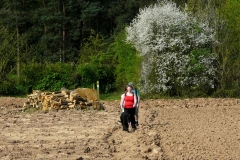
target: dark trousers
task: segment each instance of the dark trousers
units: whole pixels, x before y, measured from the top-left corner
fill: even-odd
[[[135,113],[135,108],[124,108],[124,112],[128,114],[126,115],[129,115],[129,120],[127,121],[125,121],[121,124],[123,125],[123,129],[126,130],[127,129],[128,131],[128,122],[131,122],[132,129],[133,127],[135,129],[136,128],[135,121],[135,115],[134,117]]]

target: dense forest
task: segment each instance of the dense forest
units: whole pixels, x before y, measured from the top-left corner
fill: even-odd
[[[59,0],[0,0],[0,95],[16,95],[25,94],[34,89],[54,91],[59,90],[63,87],[70,89],[81,87],[93,87],[99,80],[101,93],[110,93],[123,90],[128,81],[133,81],[143,94],[156,94],[166,96],[191,97],[207,96],[224,97],[238,97],[240,93],[239,85],[240,81],[240,0],[176,0],[170,1],[160,0]],[[167,47],[155,50],[153,46],[150,50],[143,50],[153,44],[142,42],[140,34],[145,32],[138,31],[141,18],[145,21],[146,25],[142,25],[143,30],[147,28],[149,19],[154,20],[151,24],[157,26],[153,33],[162,37],[170,37],[163,42],[158,41],[153,45],[160,46],[164,43]],[[174,55],[174,53],[182,53],[171,57],[187,63],[182,67],[188,72],[176,71],[177,63],[170,61],[164,66],[159,64],[165,62],[168,55]],[[182,15],[183,21],[179,22],[179,25],[158,23],[163,17],[168,18],[177,15]],[[188,34],[190,29],[198,41],[190,38],[183,42],[188,45],[172,44],[171,39],[186,38],[180,35]],[[158,14],[155,19],[151,15],[143,17],[145,13],[155,9],[160,10],[152,12]],[[201,35],[211,36],[211,40],[201,41]],[[169,13],[161,12],[166,5],[170,7]],[[188,30],[181,27],[188,25]],[[136,41],[139,33],[140,40]],[[159,7],[152,7],[159,3]],[[157,37],[150,37],[151,41]],[[151,59],[158,59],[158,61],[151,61]],[[189,60],[185,62],[184,57]],[[169,14],[175,12],[179,14]],[[167,28],[167,32],[162,28]],[[184,46],[189,46],[183,50]],[[183,18],[188,15],[187,19]]]

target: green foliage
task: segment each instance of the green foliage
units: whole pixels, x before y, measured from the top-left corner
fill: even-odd
[[[41,80],[40,78],[37,85],[36,83],[36,89],[44,90],[55,91],[59,90],[63,87],[65,87],[69,89],[73,89],[71,88],[77,85],[77,82],[70,82],[69,80],[73,73],[74,73],[73,67],[71,64],[63,63],[59,63],[61,62],[54,64],[47,64],[43,70],[42,71],[43,76],[42,74]]]
[[[131,81],[132,82],[138,82],[139,75],[140,71],[140,64],[141,60],[136,50],[131,45],[126,43],[125,40],[126,36],[124,32],[122,32],[115,37],[115,41],[113,42],[109,48],[109,52],[111,52],[115,53],[115,57],[117,61],[115,76],[116,74],[116,81],[117,87],[119,90],[123,90],[124,89],[126,84]]]
[[[1,20],[8,31],[8,36],[5,35],[0,38],[11,36],[15,39],[8,44],[12,44],[14,51],[10,53],[10,49],[5,48],[1,55],[2,59],[0,61],[5,62],[1,69],[1,78],[6,79],[7,74],[18,72],[19,65],[21,74],[18,80],[24,89],[32,85],[34,89],[46,89],[50,90],[59,88],[62,84],[73,88],[80,85],[86,86],[91,82],[83,71],[83,80],[81,73],[74,69],[67,83],[62,75],[66,73],[58,73],[46,72],[45,70],[50,63],[63,62],[70,62],[79,63],[81,70],[87,70],[86,68],[97,70],[97,75],[91,77],[98,77],[91,81],[100,80],[100,87],[102,92],[108,92],[116,89],[115,77],[116,59],[114,59],[114,52],[107,52],[108,44],[112,43],[111,37],[115,31],[120,31],[122,26],[131,21],[138,11],[140,7],[144,6],[149,3],[153,3],[153,1],[137,0],[128,0],[119,2],[118,0],[110,1],[93,1],[81,0],[57,1],[51,0],[47,1],[43,0],[39,1],[32,0],[24,1],[10,1],[4,0],[0,2],[0,12]],[[104,36],[92,32],[93,29]],[[81,53],[79,62],[77,57],[79,52]],[[9,83],[3,87],[4,88],[10,88]],[[9,47],[11,45],[1,45],[1,47],[5,46]]]
[[[0,95],[16,95],[25,94],[26,92],[26,91],[25,87],[21,84],[19,84],[19,79],[17,75],[15,74],[8,74],[5,80],[1,81],[0,86]]]
[[[67,63],[59,63],[61,62],[53,64],[54,63],[39,64],[41,63],[33,63],[26,65],[22,65],[22,79],[24,79],[25,80],[21,82],[26,86],[27,89],[30,85],[31,86],[35,89],[53,91],[57,91],[64,87],[69,89],[73,89],[77,86],[79,86],[78,74],[76,73],[75,69],[75,65]]]
[[[214,41],[214,30],[208,26],[208,22],[198,21],[185,11],[182,11],[176,7],[176,4],[170,1],[161,1],[155,5],[142,9],[138,15],[126,29],[127,35],[127,42],[134,44],[134,47],[139,51],[142,58],[142,64],[140,80],[141,86],[140,90],[145,93],[154,92],[158,92],[161,94],[168,90],[174,90],[177,86],[180,91],[179,87],[200,85],[202,83],[208,84],[210,88],[215,86],[212,79],[215,75],[216,70],[212,62],[215,57],[213,56],[198,55],[203,51],[197,52],[197,49],[208,48]],[[190,51],[195,51],[190,54]]]
[[[30,107],[26,109],[25,108],[24,113],[31,114],[36,112],[40,110],[40,108],[32,107]],[[47,112],[49,111],[44,111]]]
[[[189,65],[191,66],[188,74],[191,75],[199,75],[199,77],[202,72],[203,74],[203,72],[206,67],[207,66],[205,66],[200,63],[201,58],[204,57],[211,55],[210,51],[208,50],[210,49],[194,49],[196,50],[192,50],[189,55],[188,54],[190,60]]]
[[[99,79],[98,75],[98,71],[99,71],[97,67],[92,65],[78,65],[77,72],[78,70],[78,72],[81,76],[81,87],[92,87],[92,85],[96,83],[96,81],[100,80]]]
[[[85,39],[83,45],[81,47],[80,54],[80,58],[79,62],[82,63],[90,63],[88,62],[98,63],[103,60],[104,49],[105,51],[106,49],[106,45],[108,45],[104,42],[105,38],[105,37],[101,36],[103,35],[97,33],[93,30],[91,30],[91,33],[89,37]]]
[[[240,33],[240,1],[238,0],[214,0],[210,1],[200,0],[188,0],[188,10],[192,12],[194,15],[200,19],[209,19],[212,23],[209,24],[216,29],[216,37],[219,43],[213,46],[213,52],[218,54],[218,65],[220,69],[218,74],[215,78],[218,85],[218,90],[216,93],[217,95],[226,96],[226,95],[233,96],[232,93],[238,94],[234,90],[239,87],[240,74],[238,72],[240,68],[240,49],[239,45]]]
[[[14,38],[14,34],[10,33],[9,32],[7,28],[5,27],[0,23],[0,43],[1,41],[0,50],[0,78],[1,80],[5,80],[7,74],[12,71],[12,69],[14,66],[14,61],[15,57],[14,55],[16,52],[16,42]]]
[[[87,64],[83,65],[78,65],[77,70],[81,78],[80,77],[80,81],[81,87],[85,87],[92,88],[94,84],[94,86],[96,90],[96,82],[99,81],[100,92],[103,93],[108,93],[114,91],[116,87],[115,88],[114,81],[114,76],[113,71],[114,73],[114,67],[108,66],[103,66],[99,64]]]
[[[232,90],[226,89],[220,89],[215,92],[214,91],[213,97],[218,98],[239,98],[240,93],[240,89],[238,88],[234,88],[236,89],[230,89]]]
[[[36,87],[36,89],[45,90],[55,91],[60,90],[60,87],[61,89],[64,85],[64,83],[65,82],[61,81],[61,75],[54,73],[50,75],[46,75],[40,80],[39,84]]]
[[[131,81],[138,82],[141,59],[137,56],[138,54],[132,47],[124,42],[125,34],[120,32],[136,15],[140,8],[156,3],[156,0],[107,0],[103,1],[97,0],[93,1],[81,0],[56,1],[54,0],[40,0],[16,1],[2,0],[0,3],[0,73],[0,95],[13,95],[29,93],[30,89],[58,90],[62,87],[73,89],[79,87],[92,87],[98,79],[100,82],[100,93],[106,93],[106,97],[114,96],[117,89],[121,94],[127,82]],[[219,74],[215,78],[219,84],[218,89],[214,96],[225,97],[235,97],[239,95],[238,89],[240,85],[240,49],[239,45],[240,33],[240,0],[174,0],[178,6],[184,7],[186,2],[188,5],[188,10],[201,20],[206,19],[212,22],[210,25],[217,30],[217,36],[219,43],[212,47],[211,51],[201,49],[192,51],[192,54],[188,56],[191,60],[190,65],[194,66],[187,74],[200,74],[204,67],[196,61],[210,52],[219,53],[218,64],[220,68]],[[214,92],[203,84],[190,88],[181,88],[176,86],[176,89],[166,92],[162,96],[176,95],[177,96],[206,96],[203,90],[207,90],[206,94],[210,95]],[[20,67],[20,77],[16,76],[18,71],[16,66]],[[152,97],[158,97],[154,93]],[[60,61],[65,63],[55,63]],[[210,46],[202,46],[206,48]],[[109,93],[113,91],[113,95]],[[193,28],[197,30],[200,28]]]
[[[216,46],[215,47],[214,49],[218,52],[219,56],[219,60],[218,62],[220,67],[219,78],[219,89],[222,93],[224,89],[229,90],[235,90],[236,87],[239,88],[240,83],[240,76],[239,72],[240,66],[240,49],[239,45],[240,33],[240,1],[238,0],[226,0],[226,2],[219,10],[219,15],[222,21],[221,25],[219,28],[218,32],[218,36],[220,44]]]
[[[107,45],[106,41],[105,43],[105,38],[100,34],[95,33],[92,29],[90,37],[86,39],[85,38],[85,43],[82,45],[82,49],[80,51],[80,63],[77,68],[78,73],[81,77],[81,86],[84,87],[92,87],[93,84],[96,84],[96,81],[99,81],[100,85],[100,91],[103,93],[107,93],[111,91],[114,91],[116,87],[115,87],[114,83],[115,79],[114,75],[115,65],[114,59],[114,54],[111,53],[106,51]]]
[[[100,97],[101,100],[108,101],[118,100],[119,102],[121,95],[124,93],[122,92],[110,92],[112,93],[101,94]]]

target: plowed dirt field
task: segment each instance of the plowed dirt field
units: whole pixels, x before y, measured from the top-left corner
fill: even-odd
[[[106,109],[101,111],[92,110],[88,111],[77,110],[39,111],[32,113],[26,113],[21,111],[26,98],[0,97],[0,160],[90,160],[95,159],[128,160],[132,159],[141,160],[145,159],[158,160],[186,159],[199,160],[213,159],[228,160],[240,160],[240,100],[236,99],[222,99],[204,98],[177,100],[166,99],[152,100],[145,100],[141,102],[139,117],[139,125],[136,131],[128,133],[123,131],[120,123],[118,122],[120,113],[119,106],[119,101],[102,102]]]

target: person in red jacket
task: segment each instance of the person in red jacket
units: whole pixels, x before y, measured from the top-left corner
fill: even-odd
[[[135,117],[135,108],[137,103],[136,96],[132,91],[132,89],[133,89],[131,85],[129,85],[128,84],[127,89],[126,93],[125,93],[121,95],[121,99],[120,104],[122,112],[124,112],[129,115],[129,120],[131,124],[133,132],[134,131],[136,130]],[[128,126],[129,126],[127,121],[123,121],[122,126],[123,124],[123,129],[124,131],[128,131]]]

